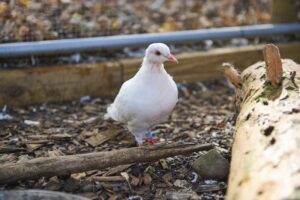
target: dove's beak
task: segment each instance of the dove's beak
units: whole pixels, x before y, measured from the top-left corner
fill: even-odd
[[[168,61],[175,62],[178,64],[178,61],[174,55],[170,54],[167,56]]]

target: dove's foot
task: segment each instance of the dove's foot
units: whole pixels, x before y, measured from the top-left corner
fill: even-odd
[[[151,132],[147,132],[146,134],[146,138],[144,140],[149,143],[152,144],[160,143],[159,142],[159,140],[155,138],[153,138],[153,134]]]
[[[158,139],[154,138],[145,138],[145,141],[150,143],[153,144],[159,143]]]

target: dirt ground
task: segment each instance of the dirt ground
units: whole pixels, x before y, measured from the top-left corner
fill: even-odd
[[[91,98],[85,97],[77,101],[61,103],[48,103],[21,108],[9,107],[2,114],[6,120],[0,120],[0,164],[20,162],[39,157],[66,155],[104,151],[131,147],[136,145],[133,136],[119,124],[109,121],[105,121],[103,118],[107,105],[114,99],[101,97]],[[128,199],[132,200],[141,199],[224,199],[227,182],[204,180],[195,173],[191,166],[192,161],[205,152],[199,152],[188,156],[177,156],[150,163],[145,163],[115,167],[102,170],[95,170],[63,177],[49,177],[36,180],[20,181],[14,184],[0,186],[0,190],[13,189],[43,189],[77,194],[93,199]],[[232,141],[235,108],[234,103],[234,95],[225,80],[216,80],[203,83],[199,82],[190,84],[178,84],[180,91],[180,98],[175,110],[168,121],[155,127],[153,131],[160,138],[160,142],[195,141],[202,143],[211,143],[230,162],[230,148]],[[126,174],[130,177],[129,181],[98,181],[96,177],[107,176],[121,177],[121,173]],[[106,141],[98,141],[97,135],[108,134],[118,129],[122,129],[120,134]]]

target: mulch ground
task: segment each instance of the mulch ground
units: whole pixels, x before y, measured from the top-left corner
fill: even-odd
[[[83,98],[79,101],[60,103],[48,103],[20,108],[10,107],[6,109],[5,116],[10,115],[11,119],[0,121],[0,150],[0,164],[20,162],[40,157],[80,154],[80,153],[95,152],[132,147],[136,145],[133,136],[119,124],[111,121],[105,121],[103,118],[107,105],[114,99],[98,97],[99,98]],[[182,199],[224,199],[227,182],[203,180],[193,170],[191,166],[192,161],[205,152],[199,152],[188,156],[176,156],[155,162],[121,166],[100,170],[95,170],[63,177],[49,177],[36,180],[20,181],[14,184],[0,186],[1,190],[12,189],[43,189],[78,194],[93,199]],[[223,156],[230,161],[230,151],[234,122],[234,95],[224,80],[217,80],[204,83],[200,82],[189,84],[179,84],[180,92],[180,98],[175,110],[168,121],[155,127],[153,131],[159,137],[161,142],[196,141],[200,143],[212,143]],[[120,175],[129,175],[129,181],[99,181],[99,177],[105,176],[123,177]],[[122,129],[121,133],[112,138],[108,135],[117,129]],[[108,136],[106,141],[98,135]]]

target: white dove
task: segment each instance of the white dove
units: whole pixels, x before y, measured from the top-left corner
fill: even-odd
[[[170,61],[178,63],[177,59],[171,54],[168,46],[162,43],[152,43],[146,50],[145,56],[143,59],[142,65],[134,77],[123,83],[119,92],[114,101],[107,109],[107,115],[114,120],[126,124],[128,129],[134,136],[139,146],[143,144],[144,137],[147,136],[148,141],[155,144],[157,141],[153,139],[150,130],[155,125],[166,120],[178,101],[178,90],[176,84],[171,76],[166,71],[163,63],[166,61]]]

